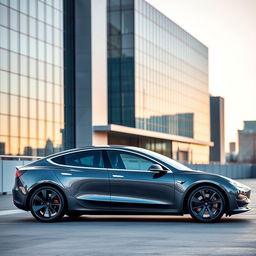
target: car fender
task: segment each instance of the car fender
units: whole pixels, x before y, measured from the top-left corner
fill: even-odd
[[[180,182],[175,181],[175,186],[176,202],[177,208],[184,213],[184,212],[186,208],[186,203],[188,198],[191,191],[197,187],[204,185],[210,185],[215,187],[221,191],[227,201],[227,210],[229,210],[230,206],[233,202],[233,201],[230,196],[229,192],[223,185],[218,182],[214,180],[207,179],[204,179],[200,180],[196,180],[192,181],[188,184],[186,184],[186,182],[183,184],[178,183]]]

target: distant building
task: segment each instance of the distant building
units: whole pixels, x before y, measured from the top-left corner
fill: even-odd
[[[236,147],[236,143],[234,142],[230,142],[229,145],[229,151],[226,155],[226,161],[229,162],[237,162],[237,158]]]
[[[256,121],[244,121],[244,129],[242,130],[238,130],[239,144],[239,150],[238,161],[241,162],[256,163]]]
[[[236,151],[236,143],[234,142],[230,142],[229,145],[229,152],[231,153],[235,153]]]
[[[0,155],[4,155],[5,153],[5,143],[1,142],[0,143]]]
[[[24,147],[24,153],[22,153],[26,156],[30,156],[33,155],[33,148],[29,146],[25,146],[27,147]]]
[[[211,129],[211,141],[215,142],[214,143],[214,146],[210,148],[210,161],[215,162],[225,163],[225,149],[224,122],[224,98],[220,97],[215,97],[211,96],[210,99],[210,109]]]

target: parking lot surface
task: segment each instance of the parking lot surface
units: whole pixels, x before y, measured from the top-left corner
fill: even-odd
[[[83,216],[77,219],[72,219],[65,217],[62,222],[54,223],[40,223],[35,220],[29,212],[23,212],[19,210],[12,205],[12,197],[9,195],[0,196],[0,255],[83,255],[109,255],[113,256],[118,255],[222,255],[256,255],[256,179],[238,180],[249,186],[253,189],[251,206],[254,210],[241,214],[222,218],[221,222],[213,224],[205,224],[197,223],[191,219],[189,215],[180,216]]]

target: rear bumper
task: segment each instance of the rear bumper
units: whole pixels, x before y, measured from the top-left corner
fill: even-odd
[[[16,190],[15,187],[12,191],[13,198],[13,202],[16,207],[23,210],[27,210],[26,203],[26,197],[18,190]]]

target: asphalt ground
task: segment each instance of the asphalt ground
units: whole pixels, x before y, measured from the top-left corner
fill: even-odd
[[[250,206],[254,210],[241,214],[222,218],[221,222],[213,224],[203,224],[195,222],[189,215],[180,216],[83,216],[77,219],[71,219],[66,216],[62,222],[52,223],[40,223],[35,220],[29,212],[24,212],[17,209],[12,203],[12,197],[9,195],[0,196],[0,255],[77,255],[105,255],[114,256],[127,255],[131,256],[136,255],[240,255],[244,256],[249,255],[256,255],[256,179],[245,179],[239,181],[251,187],[253,191],[251,198],[252,202]]]

